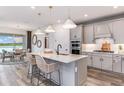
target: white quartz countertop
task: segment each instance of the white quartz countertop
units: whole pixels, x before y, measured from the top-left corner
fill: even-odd
[[[34,52],[30,53],[30,54],[35,55],[40,55],[47,59],[60,62],[64,63],[68,63],[75,62],[81,59],[88,57],[89,56],[83,55],[76,55],[72,54],[64,55],[58,55],[55,53],[32,53]]]
[[[82,51],[82,53],[93,53],[104,54],[117,55],[124,56],[124,53],[120,53],[116,52],[112,53],[103,52],[99,52],[89,51]]]

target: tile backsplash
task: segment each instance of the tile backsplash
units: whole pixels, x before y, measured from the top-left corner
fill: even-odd
[[[97,39],[95,42],[95,44],[82,44],[82,50],[85,51],[90,51],[97,50],[101,50],[102,44],[106,42],[111,44],[111,51],[113,51],[117,53],[119,52],[123,52],[124,54],[124,44],[115,44],[113,39],[111,38],[99,38],[101,39]]]
[[[100,50],[101,48],[101,44],[97,43],[95,44],[82,44],[82,51],[90,51],[90,52],[94,50]],[[111,46],[111,50],[117,53],[120,52],[124,52],[124,44],[113,44],[112,42]]]
[[[91,51],[96,50],[96,44],[82,44],[82,51]]]

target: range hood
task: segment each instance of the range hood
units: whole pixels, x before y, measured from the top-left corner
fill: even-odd
[[[114,39],[113,36],[112,32],[109,25],[107,24],[98,24],[94,26],[94,40],[104,38],[110,38]]]

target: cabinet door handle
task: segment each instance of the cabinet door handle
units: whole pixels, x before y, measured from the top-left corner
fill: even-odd
[[[113,60],[113,63],[115,63],[115,60]]]
[[[122,58],[122,61],[124,61],[124,58]]]
[[[100,58],[100,61],[104,61],[104,59],[102,58]]]
[[[102,59],[101,57],[101,61],[104,61],[103,57]]]

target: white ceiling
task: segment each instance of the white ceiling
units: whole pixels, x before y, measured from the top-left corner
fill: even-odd
[[[117,14],[123,12],[124,12],[124,6],[121,6],[116,9],[113,8],[113,6],[73,6],[69,7],[65,6],[55,6],[51,11],[51,15],[50,17],[50,12],[49,7],[45,6],[37,6],[35,10],[33,10],[29,7],[31,6],[1,6],[0,9],[0,27],[9,27],[19,29],[29,30],[36,29],[36,28],[48,25],[52,23],[53,24],[57,24],[59,19],[60,20],[62,21],[59,23],[63,23],[67,18],[69,14],[70,15],[72,19],[76,22],[81,22],[94,19],[105,16],[108,16],[113,14]],[[89,17],[84,17],[84,14],[87,14],[88,16]],[[42,13],[41,14],[39,17],[38,13]],[[70,13],[67,12],[69,11]]]

